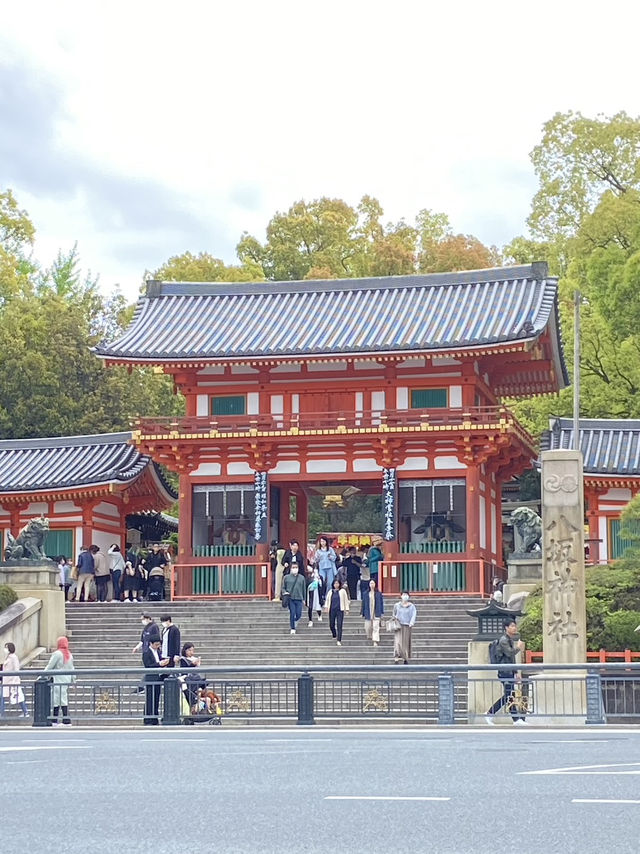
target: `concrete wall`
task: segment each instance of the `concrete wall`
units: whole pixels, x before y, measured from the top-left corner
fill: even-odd
[[[40,645],[40,620],[42,605],[42,601],[36,598],[29,597],[19,600],[0,613],[0,651],[6,642],[11,642],[15,644],[17,656],[22,664],[29,661],[33,653],[37,652]]]

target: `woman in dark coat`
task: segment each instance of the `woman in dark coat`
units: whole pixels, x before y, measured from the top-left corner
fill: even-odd
[[[369,579],[369,588],[362,600],[362,613],[365,623],[365,633],[368,639],[372,641],[374,646],[378,647],[380,636],[380,620],[384,613],[384,601],[382,593],[377,590],[377,582],[373,579]]]
[[[121,580],[124,597],[124,601],[142,601],[141,594],[142,587],[141,570],[138,568],[134,568],[130,561],[126,561],[125,568]]]
[[[203,681],[201,675],[196,672],[182,674],[184,681],[187,700],[190,710],[196,705],[198,697],[198,688],[206,688],[206,682]],[[175,664],[180,669],[195,668],[201,666],[201,658],[195,655],[195,649],[193,643],[187,642],[183,644],[180,656],[175,656]]]

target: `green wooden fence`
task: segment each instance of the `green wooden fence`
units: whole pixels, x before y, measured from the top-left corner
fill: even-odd
[[[208,545],[194,546],[193,551],[194,557],[239,557],[254,556],[256,552],[255,544],[251,545],[235,545],[225,544],[223,545]]]
[[[256,565],[228,565],[220,563],[212,566],[194,566],[193,571],[193,595],[216,595],[220,593],[228,595],[254,595],[256,588]],[[206,545],[194,547],[194,557],[251,557],[255,555],[255,545]],[[220,589],[220,573],[222,582]]]
[[[429,570],[433,567],[431,590],[435,592],[461,592],[466,590],[466,563],[436,560],[431,563],[421,563],[401,564],[401,589],[405,589],[411,592],[429,592]],[[430,554],[435,555],[464,553],[466,549],[466,541],[441,541],[400,542],[400,550],[402,554]]]
[[[637,541],[630,539],[621,538],[620,531],[622,527],[621,519],[610,519],[610,532],[609,555],[609,559],[616,559],[622,557],[628,548],[638,547]],[[640,530],[637,532],[640,534]]]
[[[466,551],[466,541],[450,541],[442,540],[440,541],[432,541],[406,542],[400,543],[400,552],[406,554],[421,554],[425,553],[434,554],[443,554],[462,553]]]

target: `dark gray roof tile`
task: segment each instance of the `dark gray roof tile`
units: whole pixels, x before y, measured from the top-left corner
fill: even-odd
[[[640,420],[614,419],[584,419],[580,418],[580,444],[583,455],[585,473],[608,475],[640,476]],[[544,432],[541,441],[541,450],[569,449],[573,447],[573,420],[569,418],[551,418],[550,429]]]
[[[128,432],[96,435],[0,441],[0,493],[58,489],[102,483],[126,483],[136,478],[151,462],[150,458],[143,455],[129,443],[132,434]]]
[[[551,323],[553,344],[564,383],[568,381],[556,324],[557,300],[557,280],[548,277],[546,263],[522,266],[454,273],[344,280],[237,284],[149,283],[146,296],[140,299],[131,325],[119,340],[97,347],[96,353],[107,358],[140,361],[195,360],[293,356],[354,355],[381,352],[437,351],[536,339]]]

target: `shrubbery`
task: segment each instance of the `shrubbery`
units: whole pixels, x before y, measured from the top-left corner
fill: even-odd
[[[586,572],[587,650],[596,652],[602,648],[612,651],[621,651],[627,648],[640,652],[640,633],[635,633],[635,628],[640,625],[640,570],[627,568],[628,564],[621,561],[610,567],[590,567]],[[543,651],[542,609],[543,605],[542,588],[538,587],[527,599],[526,612],[520,622],[520,633],[529,650]]]
[[[0,585],[0,612],[4,611],[8,607],[17,601],[18,597],[15,591],[9,585]]]

